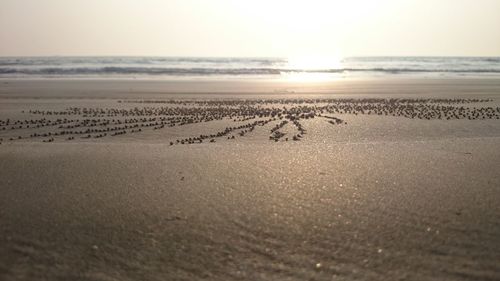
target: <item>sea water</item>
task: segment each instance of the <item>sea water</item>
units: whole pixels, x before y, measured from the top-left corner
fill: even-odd
[[[77,79],[82,78],[115,79],[119,78],[130,79],[188,79],[192,78],[223,79],[279,79],[286,76],[296,74],[322,75],[322,77],[335,78],[393,76],[450,77],[464,76],[500,77],[500,57],[357,57],[343,58],[331,63],[326,59],[324,64],[320,58],[309,62],[295,64],[291,59],[281,58],[181,57],[0,57],[0,78],[30,79],[59,78]]]

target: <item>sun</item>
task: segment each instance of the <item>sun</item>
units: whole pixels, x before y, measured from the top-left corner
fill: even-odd
[[[302,70],[310,72],[317,70],[319,71],[340,69],[342,66],[342,59],[337,56],[332,56],[310,55],[303,55],[301,56],[293,56],[287,59],[287,66],[291,69]]]

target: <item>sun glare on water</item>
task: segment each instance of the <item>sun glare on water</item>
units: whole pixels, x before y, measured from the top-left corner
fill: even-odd
[[[340,57],[326,56],[296,56],[288,58],[286,68],[290,71],[282,73],[282,79],[292,82],[320,82],[338,79],[339,75],[340,74],[334,71],[342,68],[342,60]]]
[[[341,66],[341,61],[342,61],[340,57],[326,56],[297,56],[288,58],[288,67],[292,69],[296,69],[309,71],[316,70],[322,70],[339,69]]]

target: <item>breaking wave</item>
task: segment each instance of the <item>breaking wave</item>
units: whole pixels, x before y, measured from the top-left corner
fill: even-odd
[[[287,59],[279,58],[193,58],[159,57],[20,57],[18,58],[0,58],[0,77],[41,77],[45,78],[56,77],[95,77],[122,76],[126,77],[141,76],[181,76],[185,77],[194,76],[261,76],[278,75],[292,73],[301,73],[352,74],[361,75],[373,73],[387,74],[385,75],[412,73],[423,74],[442,73],[452,75],[476,75],[486,74],[495,75],[500,74],[500,58],[495,57],[473,58],[423,57],[373,57],[345,58],[335,67],[318,68],[310,67],[306,69],[290,65]]]

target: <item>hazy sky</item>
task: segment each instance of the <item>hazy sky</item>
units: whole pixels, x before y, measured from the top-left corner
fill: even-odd
[[[27,55],[148,55],[171,56],[272,56],[317,55],[340,56],[381,55],[500,56],[500,0],[316,0],[300,1],[284,0],[68,0],[0,0],[0,56]]]

